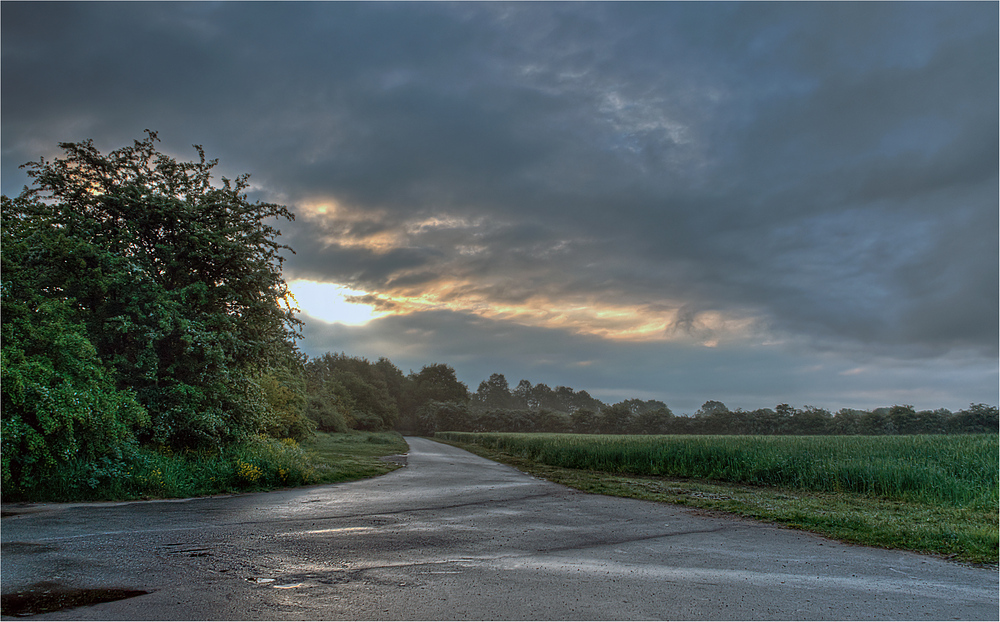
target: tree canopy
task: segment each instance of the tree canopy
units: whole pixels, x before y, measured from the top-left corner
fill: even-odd
[[[197,145],[198,161],[180,162],[156,150],[157,134],[149,130],[145,139],[103,155],[90,141],[59,144],[65,156],[24,165],[32,182],[18,197],[2,199],[2,300],[4,351],[4,479],[11,475],[7,458],[26,452],[36,434],[46,430],[47,410],[29,396],[44,389],[109,385],[123,401],[134,400],[144,413],[122,403],[129,416],[110,415],[95,406],[87,417],[111,416],[142,440],[178,447],[215,445],[272,428],[275,415],[261,381],[276,366],[285,366],[298,324],[281,271],[283,246],[273,221],[294,218],[284,206],[247,200],[248,175],[216,182],[211,175],[216,164]],[[41,357],[53,360],[75,356],[75,363],[56,363],[48,375],[28,363]],[[78,374],[68,379],[60,370],[86,364],[94,369],[86,383]],[[71,335],[78,347],[56,351]],[[53,333],[56,323],[64,327],[61,337]],[[49,334],[49,341],[36,341],[39,333]],[[17,370],[17,383],[7,384]]]

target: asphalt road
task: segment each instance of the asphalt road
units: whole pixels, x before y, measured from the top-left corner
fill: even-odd
[[[806,619],[998,620],[998,571],[964,566],[925,556],[846,545],[816,536],[749,521],[711,516],[671,505],[579,493],[442,444],[411,437],[407,466],[383,477],[352,483],[258,494],[175,501],[4,507],[0,580],[5,596],[29,589],[92,588],[148,591],[136,597],[38,615],[36,619],[185,619],[521,620],[592,619]]]

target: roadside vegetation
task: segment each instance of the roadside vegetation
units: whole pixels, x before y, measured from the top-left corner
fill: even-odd
[[[293,439],[277,439],[261,437],[215,450],[205,449],[176,452],[166,446],[140,448],[128,464],[108,478],[89,480],[89,466],[82,462],[69,464],[54,472],[52,477],[26,494],[4,494],[4,501],[54,501],[58,502],[182,498],[220,494],[261,491],[291,487],[342,482],[385,474],[397,468],[396,464],[378,459],[382,456],[407,453],[408,447],[400,435],[394,432],[351,432],[347,433],[319,433],[301,444]]]
[[[443,432],[434,437],[550,480],[589,492],[670,502],[704,509],[723,511],[811,531],[853,543],[937,554],[968,562],[996,564],[998,560],[998,446],[996,434],[886,437],[614,436],[548,434],[480,434]]]
[[[301,324],[281,272],[286,246],[280,243],[277,224],[295,217],[285,206],[248,200],[248,176],[213,181],[214,162],[197,146],[198,161],[180,162],[158,151],[155,131],[144,139],[104,155],[90,141],[60,144],[64,156],[23,165],[33,183],[14,199],[3,195],[0,213],[0,336],[2,364],[0,383],[0,451],[3,500],[83,500],[187,496],[337,481],[379,473],[392,467],[373,463],[373,454],[398,452],[406,444],[392,430],[399,413],[391,388],[404,375],[389,363],[331,355],[311,361],[296,348]]]

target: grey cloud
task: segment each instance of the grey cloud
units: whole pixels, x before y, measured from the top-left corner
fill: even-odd
[[[396,288],[396,287],[405,288],[432,283],[441,277],[440,272],[430,271],[408,271],[397,276],[395,274],[386,280],[386,286]]]
[[[296,253],[286,261],[286,279],[299,278],[356,285],[381,285],[399,279],[400,273],[411,278],[415,272],[432,263],[433,250],[421,249],[395,249],[382,253],[318,242],[306,236],[295,235],[288,239]]]
[[[827,356],[878,354],[935,361],[967,351],[993,361],[997,351],[997,258],[998,8],[990,3],[10,3],[2,3],[3,191],[16,194],[26,178],[15,166],[53,151],[56,142],[94,137],[101,148],[121,146],[148,128],[159,130],[166,151],[192,158],[191,142],[202,144],[227,175],[250,171],[257,196],[301,208],[306,200],[333,198],[350,210],[350,219],[301,218],[281,230],[298,254],[288,259],[286,276],[354,284],[375,291],[385,286],[415,288],[455,277],[496,301],[516,302],[541,293],[668,308],[677,301],[687,305],[674,330],[693,330],[699,312],[718,311],[754,317],[778,338],[811,345]],[[399,235],[407,245],[377,252],[346,242],[381,233]],[[386,318],[368,328],[347,329],[337,336],[357,344],[394,325]],[[414,222],[444,215],[465,223],[408,232]]]

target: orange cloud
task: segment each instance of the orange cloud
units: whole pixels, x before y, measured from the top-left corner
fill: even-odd
[[[448,310],[521,325],[555,329],[617,341],[682,341],[714,348],[724,341],[743,340],[755,333],[756,318],[710,311],[686,314],[683,322],[679,321],[683,304],[673,301],[630,302],[626,300],[609,301],[606,294],[553,293],[537,294],[546,278],[544,267],[542,273],[525,281],[507,282],[501,277],[443,276],[416,286],[393,286],[391,281],[377,291],[348,290],[341,284],[329,284],[325,294],[298,294],[320,284],[305,285],[301,281],[293,290],[303,311],[321,320],[348,322],[337,318],[355,318],[354,323],[364,323],[380,317],[436,310]],[[305,202],[299,206],[304,217],[321,223],[326,230],[328,243],[380,253],[398,249],[430,246],[439,241],[439,235],[458,234],[447,238],[452,256],[433,269],[440,275],[462,273],[464,258],[490,252],[489,248],[479,243],[482,235],[501,223],[443,213],[431,216],[422,215],[393,224],[377,210],[352,209],[329,197]],[[549,250],[556,252],[570,245],[570,241],[562,241]]]

